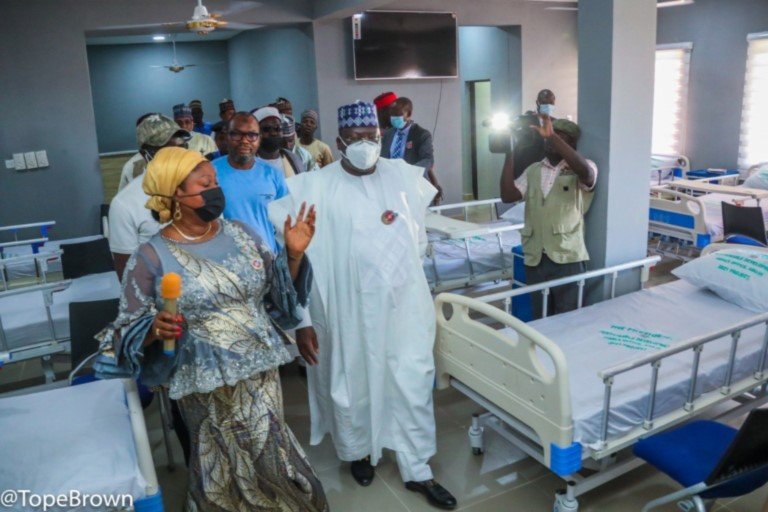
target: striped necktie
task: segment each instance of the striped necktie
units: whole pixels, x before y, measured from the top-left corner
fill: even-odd
[[[397,130],[395,137],[395,143],[394,148],[391,155],[393,159],[404,158],[405,134],[406,136],[405,130]]]

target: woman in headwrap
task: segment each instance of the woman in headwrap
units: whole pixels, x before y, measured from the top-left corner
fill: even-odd
[[[289,216],[285,222],[285,249],[274,257],[255,232],[241,223],[219,219],[225,203],[213,166],[199,153],[179,148],[164,148],[149,163],[142,187],[150,197],[147,206],[165,227],[134,253],[127,264],[118,319],[99,335],[101,355],[95,369],[100,377],[141,377],[143,384],[168,386],[170,397],[177,400],[191,436],[192,450],[186,510],[193,512],[208,512],[274,510],[297,512],[328,510],[322,486],[284,419],[278,367],[290,360],[283,331],[299,323],[297,307],[306,303],[312,270],[303,254],[314,234],[315,209],[301,210],[294,225]],[[179,316],[164,312],[160,289],[161,278],[170,271],[182,277],[182,292],[178,302]],[[162,340],[178,339],[174,356],[164,355]]]

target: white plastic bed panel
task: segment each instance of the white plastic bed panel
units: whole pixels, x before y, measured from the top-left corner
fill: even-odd
[[[10,349],[50,339],[51,335],[46,314],[43,296],[40,292],[31,292],[0,299],[0,312],[7,341]],[[75,279],[67,290],[53,294],[54,303],[51,309],[57,339],[69,338],[69,303],[74,302],[102,300],[120,297],[120,284],[114,271],[90,275]]]
[[[75,490],[85,494],[117,495],[130,494],[135,500],[145,497],[147,483],[141,475],[124,385],[122,380],[108,380],[32,394],[0,399],[0,431],[2,435],[2,447],[0,451],[0,481],[3,489],[29,490],[33,493],[59,495]],[[13,508],[25,512],[40,509],[26,508]]]
[[[602,420],[604,385],[597,372],[634,359],[651,351],[669,347],[697,336],[709,333],[750,318],[755,314],[726,301],[709,291],[695,287],[683,281],[674,282],[640,291],[576,311],[532,322],[528,325],[556,343],[562,350],[568,363],[574,422],[574,440],[590,447],[598,447]],[[650,367],[646,366],[616,377],[612,393],[609,438],[623,434],[642,424],[645,418],[651,373]],[[655,413],[659,416],[685,405],[691,371],[692,353],[687,351],[663,360],[660,370]],[[730,337],[706,344],[702,353],[697,394],[717,389],[722,383],[730,348]],[[755,369],[766,326],[760,325],[742,332],[733,382],[749,376]],[[546,367],[551,370],[551,365],[546,358],[542,358]],[[514,337],[513,332],[507,328],[506,333]]]

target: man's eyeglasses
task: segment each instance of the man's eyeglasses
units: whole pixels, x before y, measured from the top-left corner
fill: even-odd
[[[236,130],[232,130],[228,132],[228,136],[234,141],[240,141],[244,138],[251,142],[257,141],[260,137],[260,133],[256,132],[241,132]]]

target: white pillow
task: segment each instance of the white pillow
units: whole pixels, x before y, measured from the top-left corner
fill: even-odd
[[[719,295],[723,299],[749,310],[761,313],[768,311],[768,253],[747,249],[727,249],[706,255],[692,261],[672,271],[674,275],[696,286],[707,288]]]

